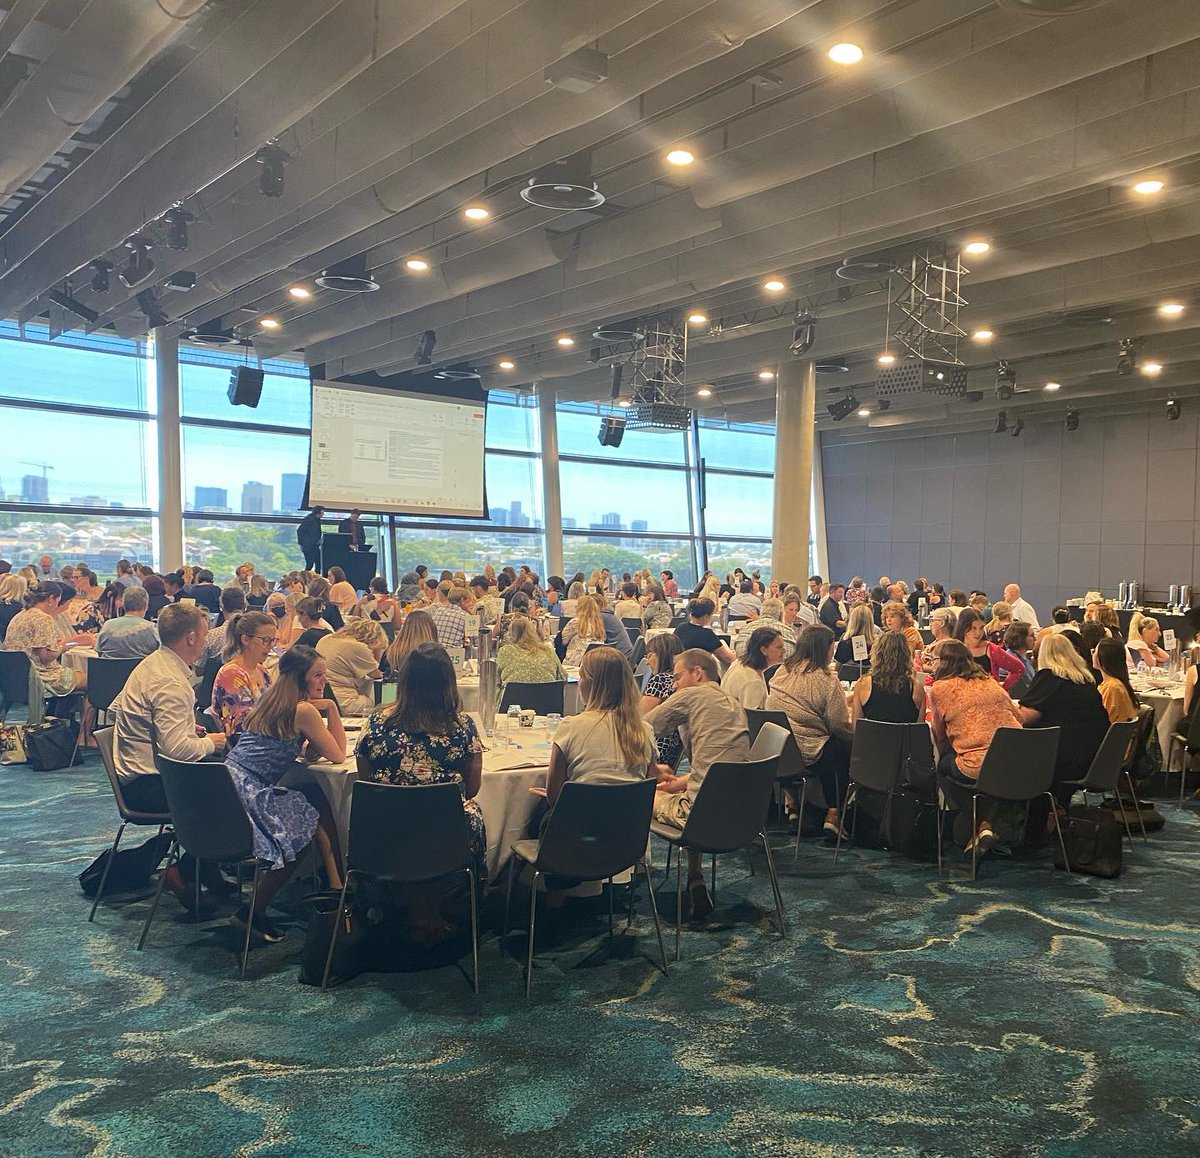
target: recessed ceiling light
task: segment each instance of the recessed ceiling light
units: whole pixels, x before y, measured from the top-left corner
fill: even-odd
[[[271,330],[276,330],[281,328],[281,322],[276,318],[269,316],[259,318],[259,326],[264,329]]]
[[[703,398],[707,398],[712,396],[713,390],[711,386],[706,384],[699,387],[697,391],[697,396]]]
[[[569,348],[574,346],[575,342],[573,338],[566,335],[564,335],[557,338],[557,344],[563,348]]]
[[[415,272],[422,272],[426,271],[430,268],[429,263],[426,259],[415,257],[406,260],[405,263],[406,268]]]
[[[289,287],[288,292],[293,299],[300,300],[307,300],[311,299],[313,295],[311,289],[304,285],[297,284]]]
[[[868,407],[863,407],[857,410],[857,416],[864,418],[871,416],[871,411]]]
[[[470,205],[464,209],[463,214],[465,218],[471,221],[482,221],[487,220],[490,216],[490,211],[485,207],[481,205]]]
[[[503,370],[510,371],[515,368],[515,364],[512,360],[504,359],[498,362],[498,367]]]
[[[786,284],[780,278],[769,278],[763,284],[763,288],[769,292],[780,292],[786,289]]]
[[[977,256],[989,253],[991,246],[989,242],[982,240],[976,240],[967,243],[964,248],[965,253],[972,256]]]
[[[877,362],[881,365],[886,366],[890,366],[894,364],[896,360],[895,355],[885,352],[878,356]]]
[[[1051,392],[1057,391],[1061,388],[1061,384],[1055,381],[1050,381],[1045,384],[1044,389]]]
[[[853,43],[845,42],[833,45],[828,51],[828,58],[835,63],[842,65],[856,64],[864,58],[864,50],[858,45]]]
[[[1160,193],[1165,187],[1165,182],[1160,179],[1146,179],[1138,182],[1133,185],[1133,193],[1143,196],[1151,196]]]
[[[774,379],[775,375],[773,371],[769,370],[763,370],[758,373],[758,378],[763,381],[769,381]]]
[[[676,148],[667,153],[666,159],[670,164],[678,166],[684,166],[692,164],[695,159],[694,154],[689,150],[685,148]]]
[[[623,408],[629,408],[632,403],[630,398],[626,397],[622,397],[617,400],[618,407]]]
[[[1184,312],[1185,308],[1183,304],[1175,302],[1162,303],[1158,308],[1158,313],[1165,317],[1179,317]]]
[[[977,342],[989,342],[994,336],[994,332],[988,328],[984,327],[975,330],[972,335],[972,339]]]
[[[709,319],[704,313],[696,312],[689,315],[687,319],[688,323],[694,325],[702,325],[707,323]]]
[[[1164,368],[1162,363],[1155,361],[1149,361],[1142,363],[1140,369],[1143,374],[1152,377],[1161,374]]]

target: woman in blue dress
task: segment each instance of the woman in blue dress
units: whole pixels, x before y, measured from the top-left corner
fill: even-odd
[[[266,909],[274,895],[296,868],[298,859],[316,837],[332,888],[341,889],[341,860],[337,845],[336,826],[323,795],[315,793],[317,808],[300,792],[278,786],[304,750],[310,759],[322,757],[339,764],[346,756],[345,733],[336,703],[322,697],[327,673],[324,660],[314,649],[297,644],[282,655],[275,681],[245,719],[240,739],[225,759],[233,782],[243,801],[252,824],[254,854],[265,870],[260,879],[254,914],[243,904],[231,919],[244,930],[247,922],[262,941],[280,941],[285,933],[267,919]]]

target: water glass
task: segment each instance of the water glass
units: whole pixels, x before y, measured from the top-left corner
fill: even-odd
[[[514,729],[519,729],[521,712],[522,710],[520,704],[511,704],[507,710],[507,729],[510,735],[513,733]]]
[[[562,722],[562,715],[559,713],[549,713],[545,718],[545,725],[547,733],[551,738],[555,734]]]

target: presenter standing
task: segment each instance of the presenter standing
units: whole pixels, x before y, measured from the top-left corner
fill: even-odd
[[[319,573],[320,566],[321,520],[325,509],[320,505],[313,507],[310,513],[301,520],[297,527],[296,538],[304,556],[304,565],[306,570]]]
[[[350,535],[349,548],[353,551],[365,550],[365,531],[359,521],[361,513],[358,509],[352,509],[348,519],[341,521],[338,526],[338,533]]]

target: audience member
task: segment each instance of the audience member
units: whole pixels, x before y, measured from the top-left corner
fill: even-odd
[[[1157,620],[1136,610],[1130,621],[1127,643],[1130,661],[1137,665],[1144,665],[1150,668],[1166,666],[1170,663],[1170,655],[1158,645],[1162,633]]]
[[[920,632],[914,624],[905,602],[897,599],[884,604],[882,611],[883,630],[897,632],[904,636],[911,650],[915,654],[922,649],[924,642]]]
[[[1093,651],[1092,668],[1099,671],[1102,677],[1098,690],[1110,723],[1127,722],[1137,719],[1139,702],[1130,682],[1126,652],[1118,641],[1105,638],[1097,642]]]
[[[956,621],[956,613],[954,609],[944,606],[936,609],[929,614],[929,630],[935,642],[944,639],[953,638]]]
[[[409,612],[402,627],[395,635],[386,652],[385,661],[391,674],[398,672],[406,656],[422,643],[438,643],[437,633],[433,621],[428,612],[417,610]]]
[[[663,588],[651,581],[647,586],[642,598],[641,617],[644,630],[654,628],[669,628],[673,620],[673,613]]]
[[[1028,623],[1037,631],[1042,627],[1033,606],[1021,597],[1021,589],[1017,583],[1008,583],[1004,589],[1004,601],[1009,604],[1013,620]]]
[[[911,651],[905,638],[896,631],[882,633],[873,648],[871,667],[855,683],[850,705],[850,717],[852,725],[863,719],[895,723],[915,723],[922,717],[926,703],[924,677],[914,671]]]
[[[844,586],[839,583],[830,583],[828,593],[818,605],[817,614],[819,621],[834,632],[835,638],[841,636],[845,629],[848,617],[848,610],[844,601]]]
[[[7,573],[0,577],[0,641],[4,640],[9,623],[23,610],[25,597],[28,592],[28,581],[21,574]]]
[[[431,609],[430,614],[437,632],[439,641],[445,648],[464,648],[467,644],[467,614],[463,606],[469,599],[469,594],[465,588],[454,586],[447,582],[440,582],[437,591],[437,605]]]
[[[744,578],[739,584],[737,590],[728,601],[728,611],[731,618],[752,618],[760,614],[762,601],[760,597],[754,593],[752,581]]]
[[[665,570],[660,573],[661,585],[664,593],[668,599],[675,599],[679,597],[679,587],[672,571]]]
[[[631,581],[622,584],[620,590],[620,596],[617,600],[613,610],[619,619],[640,619],[642,610],[638,597],[638,586]]]
[[[58,584],[48,581],[30,591],[25,598],[25,607],[10,620],[3,640],[3,651],[25,651],[47,694],[51,696],[69,695],[86,687],[86,672],[64,667],[59,660],[65,645],[55,623],[62,593]]]
[[[757,626],[751,633],[744,652],[727,670],[721,681],[722,690],[735,702],[748,709],[761,709],[765,707],[768,690],[766,679],[767,668],[778,667],[785,659],[786,648],[780,630],[773,626]]]
[[[212,688],[211,711],[227,737],[240,732],[245,719],[271,683],[272,678],[264,663],[275,645],[275,624],[271,617],[260,611],[244,611],[233,614],[225,626],[225,644],[222,651],[223,665],[217,673]]]
[[[318,640],[316,649],[326,662],[328,683],[343,715],[357,717],[369,715],[375,707],[373,681],[383,676],[379,665],[388,641],[379,623],[356,617],[344,627]]]
[[[160,642],[157,628],[146,619],[148,596],[144,587],[130,586],[124,589],[123,601],[124,615],[107,620],[101,628],[97,639],[96,650],[99,656],[105,658],[142,659],[158,649]]]
[[[643,683],[640,709],[643,715],[647,714],[672,695],[675,690],[674,673],[674,658],[684,650],[677,636],[672,631],[654,637],[647,642],[646,662],[651,672]],[[674,770],[677,766],[682,754],[682,741],[677,731],[657,736],[658,752],[658,763]]]
[[[309,581],[306,591],[306,595],[320,600],[323,606],[322,617],[335,632],[345,626],[345,620],[339,607],[331,601],[331,586],[329,582],[319,576],[315,576]]]
[[[578,667],[589,645],[606,642],[606,630],[595,596],[583,595],[577,600],[575,617],[563,627],[562,638],[566,648],[565,662],[567,666]]]
[[[326,635],[332,634],[332,625],[323,617],[327,607],[322,600],[311,596],[304,596],[295,603],[295,621],[292,627],[292,637],[289,642],[289,646],[300,644],[315,649],[319,640]]]
[[[326,579],[330,586],[328,600],[338,608],[344,620],[349,618],[356,611],[358,603],[358,596],[353,586],[349,583],[345,572],[341,567],[333,566],[326,571]]]
[[[186,588],[182,598],[190,598],[199,606],[203,607],[211,614],[216,614],[219,610],[219,601],[220,591],[214,582],[213,571],[206,569],[200,569],[196,574],[196,579],[195,583]]]
[[[227,629],[230,618],[236,614],[247,609],[245,593],[239,585],[234,584],[220,590],[220,618],[217,626],[210,628],[203,652],[196,665],[196,674],[202,674],[209,660],[223,655],[227,640]]]
[[[688,621],[674,630],[684,650],[700,649],[713,655],[726,666],[736,661],[736,656],[728,644],[724,642],[712,631],[710,626],[715,612],[715,606],[711,599],[701,598],[690,601],[687,607]]]
[[[869,663],[872,649],[880,632],[876,629],[869,604],[860,602],[851,607],[844,635],[836,645],[834,655],[835,661],[839,664],[847,664],[855,662],[852,639],[862,637],[866,645],[867,657],[863,662]]]
[[[501,695],[508,683],[552,683],[566,680],[566,674],[553,648],[543,641],[533,620],[523,616],[512,623],[507,641],[500,646],[496,654],[497,675]]]

